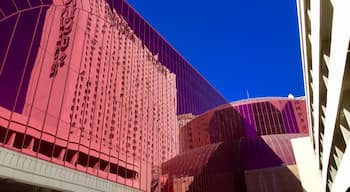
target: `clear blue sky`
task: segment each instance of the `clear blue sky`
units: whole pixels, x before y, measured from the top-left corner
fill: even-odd
[[[129,0],[128,2],[186,58],[211,84],[219,90],[229,102],[248,97],[246,91],[249,90],[250,97],[273,96],[286,96],[291,92],[295,97],[304,95],[302,68],[300,57],[299,39],[296,6],[296,0],[271,0],[267,1],[257,0],[217,0],[213,1],[205,0]]]

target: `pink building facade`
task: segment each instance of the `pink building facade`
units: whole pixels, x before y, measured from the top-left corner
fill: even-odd
[[[246,139],[251,143],[261,143],[260,135],[299,133],[307,133],[304,101],[299,99],[292,100],[280,99],[257,100],[217,106],[226,103],[225,99],[163,38],[132,8],[124,0],[5,0],[0,2],[0,96],[0,150],[5,149],[81,173],[128,187],[134,191],[159,191],[171,189],[181,190],[204,191],[203,185],[219,172],[223,173],[220,187],[226,186],[225,174],[237,168],[232,166],[231,160],[238,158],[236,148]],[[221,141],[239,143],[228,147],[221,147]],[[228,154],[228,162],[219,166]],[[273,161],[277,165],[287,161],[283,160]],[[215,188],[215,183],[206,186]],[[182,155],[174,158],[180,151]]]
[[[104,1],[55,0],[35,4],[35,1],[15,3],[10,1],[1,6],[1,12],[7,15],[0,18],[0,30],[3,35],[10,34],[8,39],[2,39],[1,46],[0,86],[3,93],[8,91],[8,96],[0,96],[0,146],[86,173],[143,191],[151,191],[152,186],[157,185],[160,174],[161,163],[166,161],[178,154],[177,96],[175,75],[160,63],[157,55],[153,55],[128,25],[124,19]],[[30,40],[24,41],[26,35],[20,36],[25,30]]]
[[[190,113],[197,115],[203,113],[220,105],[228,103],[226,99],[185,59],[168,41],[164,38],[133,8],[124,0],[106,0],[111,7],[115,8],[116,12],[122,16],[127,22],[131,29],[134,31],[135,35],[141,39],[143,44],[148,48],[153,55],[157,55],[161,64],[167,67],[172,73],[176,74],[177,102],[177,113],[178,115]]]

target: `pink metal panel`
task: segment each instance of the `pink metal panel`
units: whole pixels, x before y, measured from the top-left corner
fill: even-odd
[[[74,169],[145,191],[151,191],[152,182],[159,179],[161,163],[170,159],[178,153],[177,126],[176,114],[177,108],[176,76],[160,63],[157,56],[153,55],[133,32],[124,19],[114,11],[103,1],[54,0],[50,6],[36,5],[36,9],[26,10],[22,14],[28,13],[28,17],[21,16],[10,6],[5,10],[15,14],[5,20],[0,20],[0,25],[7,25],[1,31],[8,31],[9,40],[5,48],[1,48],[0,84],[3,91],[13,82],[12,89],[7,100],[1,97],[0,116],[0,140],[2,146]],[[24,32],[18,30],[28,27],[33,43],[21,47],[28,47],[15,63],[13,54],[20,39],[27,37],[17,35]],[[25,61],[37,48],[31,65]],[[35,23],[31,28],[26,26]],[[21,8],[26,9],[25,4]]]
[[[274,135],[266,135],[254,138],[245,138],[238,141],[216,143],[203,146],[187,151],[166,162],[162,166],[161,188],[163,192],[208,191],[206,192],[225,191],[240,192],[245,190],[244,172],[248,170],[255,170],[276,167],[284,167],[290,165],[294,165],[295,161],[290,140],[294,138],[307,136],[304,134],[276,134]]]

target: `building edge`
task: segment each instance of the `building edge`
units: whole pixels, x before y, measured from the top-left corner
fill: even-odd
[[[113,182],[88,174],[65,167],[36,158],[11,150],[0,147],[0,178],[9,179],[25,183],[39,186],[54,190],[84,192],[98,192],[102,191],[109,192],[118,191],[122,190],[126,192],[139,192],[139,190],[128,187],[124,185]]]

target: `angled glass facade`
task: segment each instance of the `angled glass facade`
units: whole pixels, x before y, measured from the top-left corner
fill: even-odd
[[[183,57],[145,20],[126,2],[122,0],[107,0],[108,4],[112,7],[125,19],[135,35],[141,39],[143,43],[150,51],[154,55],[158,56],[160,63],[167,67],[171,72],[176,74],[177,91],[178,101],[178,114],[183,114],[187,113],[198,114],[202,113],[219,105],[227,103],[226,99],[204,78],[201,75],[196,69],[191,66],[187,60]]]

